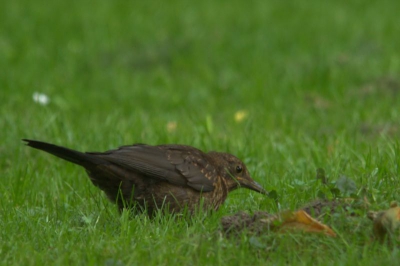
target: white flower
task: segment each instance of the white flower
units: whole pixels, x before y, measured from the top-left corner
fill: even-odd
[[[39,103],[41,105],[46,105],[50,102],[50,98],[45,94],[37,92],[34,92],[33,94],[33,98],[34,102]]]

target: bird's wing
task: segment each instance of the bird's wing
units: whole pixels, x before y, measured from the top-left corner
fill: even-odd
[[[177,149],[169,149],[167,153],[167,157],[170,164],[174,165],[176,170],[188,181],[187,185],[199,191],[208,192],[214,189],[214,184],[217,174],[215,167],[207,160],[206,155],[202,152],[198,150],[190,150],[192,151],[184,150],[184,151]]]
[[[206,159],[206,155],[199,150],[193,148],[189,149],[186,146],[176,145],[152,146],[148,145],[138,144],[130,146],[123,146],[116,150],[112,150],[102,153],[88,153],[111,163],[136,172],[139,172],[149,177],[167,181],[173,184],[184,186],[187,185],[199,191],[208,192],[214,189],[213,185],[216,174],[216,170]]]

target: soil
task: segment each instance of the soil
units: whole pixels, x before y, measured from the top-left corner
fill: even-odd
[[[222,230],[227,236],[236,235],[245,230],[249,233],[255,235],[259,235],[267,233],[276,227],[275,223],[271,222],[277,215],[262,211],[256,212],[252,215],[242,211],[232,215],[222,217],[221,222],[222,226]],[[353,217],[354,213],[348,211],[348,208],[351,204],[345,201],[333,200],[332,201],[326,200],[317,200],[306,205],[300,209],[306,211],[311,216],[318,219],[326,215],[331,215],[337,213],[345,213]]]

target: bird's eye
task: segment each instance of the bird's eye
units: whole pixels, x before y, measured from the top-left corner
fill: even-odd
[[[243,169],[242,166],[238,165],[237,167],[236,165],[236,171],[237,173],[241,173]]]

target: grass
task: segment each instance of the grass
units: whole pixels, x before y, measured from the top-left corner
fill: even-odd
[[[21,1],[4,1],[0,14],[0,176],[0,261],[2,265],[140,265],[223,265],[289,265],[397,265],[400,249],[371,243],[371,227],[368,222],[357,230],[346,224],[335,224],[339,237],[330,239],[313,236],[277,235],[252,238],[244,234],[237,240],[225,239],[220,233],[220,217],[240,211],[295,209],[316,198],[323,185],[315,181],[315,170],[322,166],[332,182],[344,174],[369,192],[372,209],[387,208],[391,200],[399,200],[400,70],[399,2],[386,0],[366,4],[362,1],[227,1],[204,1],[200,3],[151,1],[136,2],[110,1]],[[20,138],[38,139],[86,151],[100,151],[131,143],[183,143],[205,150],[229,151],[245,161],[253,177],[267,189],[277,191],[279,203],[244,189],[233,192],[220,210],[208,216],[198,215],[190,221],[176,219],[172,216],[158,217],[153,221],[142,215],[129,220],[129,213],[120,214],[99,190],[92,186],[82,169],[47,155],[24,147]],[[50,99],[49,105],[41,105],[31,100],[34,92],[45,93]],[[245,111],[248,115],[240,122],[234,121],[235,113]]]

